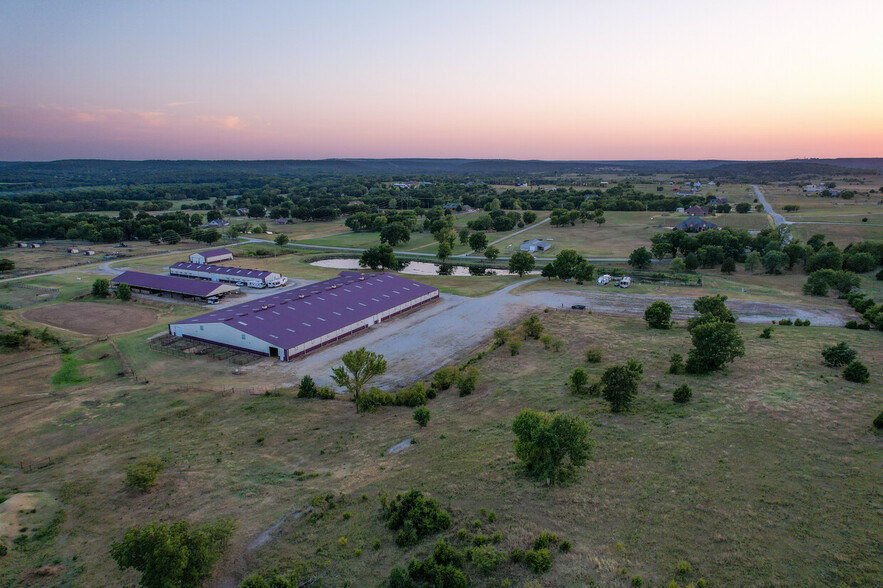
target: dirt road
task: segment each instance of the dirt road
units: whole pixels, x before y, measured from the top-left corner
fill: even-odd
[[[645,309],[651,302],[662,299],[672,305],[674,319],[682,320],[695,314],[692,308],[693,298],[636,295],[609,289],[580,292],[566,291],[534,291],[515,295],[510,292],[517,284],[482,298],[470,298],[443,294],[440,300],[410,314],[373,327],[358,335],[289,363],[279,363],[277,368],[291,374],[292,385],[301,376],[309,374],[320,384],[332,384],[329,374],[332,367],[339,364],[340,356],[348,350],[364,346],[385,356],[389,367],[387,373],[376,382],[381,386],[401,385],[426,376],[453,359],[465,356],[478,345],[489,338],[494,329],[509,324],[525,313],[549,307],[569,309],[573,304],[583,304],[596,313],[624,316],[642,316]],[[782,318],[810,319],[813,326],[842,325],[848,318],[845,309],[834,307],[826,309],[805,306],[731,300],[727,304],[743,323],[764,323]]]

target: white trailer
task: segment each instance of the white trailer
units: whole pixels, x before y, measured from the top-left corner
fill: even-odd
[[[605,274],[601,276],[597,279],[598,285],[602,286],[606,285],[610,282],[611,278],[610,274]]]
[[[621,279],[619,283],[619,287],[623,288],[627,288],[629,287],[631,282],[630,277],[626,276]]]

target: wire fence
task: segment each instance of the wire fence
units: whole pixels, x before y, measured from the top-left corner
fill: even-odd
[[[34,299],[29,299],[7,303],[0,303],[0,309],[13,310],[33,305],[42,302],[55,300],[59,293],[58,289],[35,286],[26,284],[12,283],[5,286],[7,288],[28,290],[36,292]]]
[[[197,359],[201,358],[219,361],[226,361],[238,366],[245,366],[261,360],[261,356],[222,346],[171,335],[167,335],[149,340],[149,347],[155,351],[183,359]]]

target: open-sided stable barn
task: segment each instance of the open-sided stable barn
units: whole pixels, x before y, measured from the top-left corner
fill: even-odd
[[[239,291],[239,287],[213,282],[208,282],[179,277],[151,274],[133,271],[126,271],[110,280],[114,287],[121,283],[126,283],[136,292],[142,292],[157,295],[169,294],[203,301]]]
[[[438,298],[438,289],[392,274],[363,274],[356,272],[341,272],[339,277],[218,310],[170,324],[169,331],[172,335],[187,337],[285,360],[290,360]]]

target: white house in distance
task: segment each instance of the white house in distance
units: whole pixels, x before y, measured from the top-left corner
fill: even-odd
[[[531,252],[531,253],[539,251],[544,252],[548,250],[552,247],[551,243],[543,240],[537,239],[533,239],[531,240],[527,240],[522,243],[519,248],[522,251]]]
[[[225,248],[220,248],[218,249],[210,250],[191,254],[189,257],[190,263],[201,264],[206,264],[233,259],[233,253],[229,250]]]

